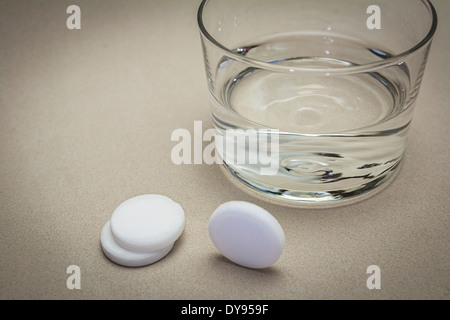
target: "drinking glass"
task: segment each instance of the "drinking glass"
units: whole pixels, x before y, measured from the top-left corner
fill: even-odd
[[[217,153],[227,171],[242,185],[269,199],[278,199],[283,203],[303,207],[325,207],[351,203],[371,196],[389,184],[398,171],[405,149],[416,100],[423,77],[430,48],[437,25],[437,14],[429,0],[277,0],[203,0],[198,11],[198,19],[211,104],[212,119],[216,130],[216,143]]]

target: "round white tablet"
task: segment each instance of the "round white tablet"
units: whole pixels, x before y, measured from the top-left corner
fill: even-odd
[[[219,206],[212,215],[209,222],[209,233],[212,241],[219,251],[227,258],[235,263],[245,267],[258,269],[268,267],[275,263],[281,255],[283,250],[285,240],[285,236],[282,228],[276,219],[268,212],[259,206],[246,202],[236,201],[232,201]]]
[[[110,226],[110,221],[108,221],[103,228],[101,234],[101,243],[102,249],[105,255],[112,261],[118,264],[129,267],[137,267],[144,266],[155,263],[165,257],[171,250],[174,244],[173,243],[167,247],[159,251],[148,253],[138,253],[132,252],[121,247],[114,241],[111,231]]]
[[[185,216],[183,208],[180,205],[169,198],[161,195],[142,195],[130,199],[122,203],[116,208],[111,217],[111,231],[114,239],[117,244],[125,249],[135,252],[140,252],[144,253],[156,251],[166,248],[177,240],[183,231],[185,223]]]

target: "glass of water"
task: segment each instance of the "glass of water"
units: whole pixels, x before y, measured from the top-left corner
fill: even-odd
[[[324,207],[351,203],[372,195],[388,184],[398,172],[405,149],[407,136],[433,36],[437,27],[437,14],[428,0],[244,0],[204,0],[200,5],[198,16],[212,110],[212,116],[216,131],[216,152],[226,169],[241,183],[260,194],[297,206]]]

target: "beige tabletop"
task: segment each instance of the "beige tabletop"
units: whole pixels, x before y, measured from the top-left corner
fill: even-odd
[[[403,167],[395,181],[378,195],[357,204],[334,209],[312,210],[283,207],[254,198],[227,180],[218,165],[174,165],[171,160],[171,132],[181,127],[193,132],[194,121],[203,121],[204,129],[212,127],[202,53],[196,19],[197,1],[122,1],[0,0],[0,298],[5,299],[450,299],[449,151],[450,51],[450,1],[434,0],[440,19],[439,30],[434,42],[417,107]],[[110,262],[101,252],[100,231],[118,204],[134,196],[149,193],[163,194],[180,203],[186,212],[186,228],[170,254],[156,264],[140,268],[125,268]],[[210,240],[207,227],[211,214],[220,204],[233,200],[244,200],[258,204],[272,213],[284,228],[287,242],[280,260],[269,269],[253,270],[237,266],[221,256]],[[75,3],[81,8],[81,30],[68,30],[66,8]],[[366,285],[369,265],[378,265],[381,271],[381,290],[369,290]],[[69,290],[67,268],[72,265],[80,266],[81,289]]]

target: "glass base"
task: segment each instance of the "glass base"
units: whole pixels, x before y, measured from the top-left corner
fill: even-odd
[[[375,195],[385,189],[394,180],[401,168],[402,160],[397,165],[383,175],[367,183],[345,190],[334,190],[325,192],[321,192],[301,190],[289,190],[277,188],[269,185],[265,185],[252,179],[241,172],[235,171],[232,167],[225,164],[221,165],[222,170],[227,178],[237,187],[257,198],[277,205],[299,208],[320,209],[337,207],[349,205],[365,200]]]

